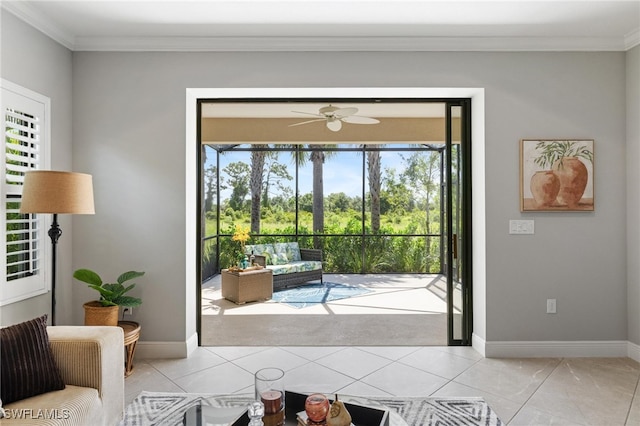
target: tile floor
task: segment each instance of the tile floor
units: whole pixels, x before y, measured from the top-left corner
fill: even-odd
[[[239,305],[222,298],[220,274],[205,283],[202,288],[202,343],[208,346],[245,345],[262,346],[304,346],[313,345],[317,342],[327,346],[353,345],[374,346],[385,346],[402,345],[419,346],[423,345],[442,346],[447,344],[446,301],[446,279],[440,274],[324,274],[324,282],[333,282],[365,288],[371,292],[358,296],[314,305],[299,309],[273,300],[254,302]],[[306,323],[313,324],[314,333],[305,333],[300,330]],[[330,330],[338,321],[341,325],[340,334]],[[368,328],[368,334],[360,333],[364,326]],[[386,333],[388,329],[398,330],[396,333]],[[271,330],[278,330],[277,334]]]
[[[223,298],[221,292],[221,276],[217,275],[202,285],[202,315],[232,316],[239,315],[298,315],[329,314],[326,306],[330,306],[330,315],[374,314],[379,315],[428,315],[432,313],[446,313],[446,277],[436,274],[323,274],[324,281],[352,285],[369,289],[372,293],[299,309],[294,308],[286,304],[271,301],[250,303],[238,305]],[[442,334],[446,336],[446,330],[442,330]]]
[[[287,388],[294,391],[336,393],[373,396],[482,396],[507,425],[559,425],[640,426],[640,364],[628,358],[580,358],[486,359],[469,347],[308,347],[199,347],[188,359],[136,360],[134,372],[125,382],[127,404],[141,391],[206,393],[210,394],[251,393],[253,389],[253,373],[262,367],[275,366],[286,371]]]

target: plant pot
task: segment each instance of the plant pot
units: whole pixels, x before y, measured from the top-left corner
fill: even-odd
[[[98,301],[90,301],[83,305],[85,312],[85,318],[84,325],[89,326],[117,326],[118,322],[119,306],[104,306]]]
[[[560,190],[560,180],[553,171],[538,171],[531,177],[530,186],[531,191],[537,207],[549,207],[554,203]]]
[[[564,157],[553,164],[552,169],[557,176],[560,182],[560,188],[557,199],[559,203],[573,209],[577,207],[584,193],[588,179],[588,170],[582,161],[576,157]]]

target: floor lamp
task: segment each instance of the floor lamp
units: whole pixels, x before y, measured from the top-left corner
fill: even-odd
[[[20,213],[36,213],[53,214],[53,221],[48,233],[52,243],[51,307],[51,324],[55,325],[55,313],[56,295],[55,291],[56,277],[56,253],[57,243],[62,233],[57,220],[57,214],[95,214],[93,195],[92,176],[87,174],[59,171],[36,170],[38,171],[29,171],[25,173],[21,202]]]

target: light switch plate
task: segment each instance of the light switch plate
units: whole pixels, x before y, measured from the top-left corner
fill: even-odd
[[[534,220],[509,220],[509,234],[534,234]]]

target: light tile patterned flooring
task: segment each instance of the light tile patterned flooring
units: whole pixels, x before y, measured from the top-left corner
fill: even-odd
[[[253,389],[253,373],[263,367],[279,367],[286,371],[287,389],[302,392],[318,392],[373,396],[482,396],[507,425],[561,425],[640,426],[640,364],[628,358],[580,358],[494,359],[484,358],[468,347],[200,347],[188,359],[162,360],[136,360],[134,372],[125,382],[127,404],[141,391],[207,393],[212,394],[251,393]]]
[[[279,367],[286,371],[287,388],[298,392],[318,392],[373,396],[482,396],[507,425],[563,425],[640,426],[640,364],[628,358],[567,358],[495,359],[483,358],[471,347],[370,346],[362,347],[245,346],[241,347],[200,347],[187,359],[136,359],[134,373],[125,380],[126,403],[131,402],[140,391],[205,393],[210,394],[251,393],[253,389],[253,373],[262,367]]]

